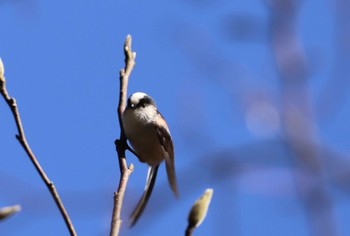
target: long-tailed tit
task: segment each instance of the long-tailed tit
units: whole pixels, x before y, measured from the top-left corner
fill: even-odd
[[[133,149],[135,154],[141,162],[148,163],[149,167],[146,185],[142,196],[132,214],[130,218],[131,222],[131,226],[133,226],[141,215],[151,195],[155,182],[159,166],[164,159],[165,161],[168,181],[172,190],[177,197],[178,194],[174,162],[174,149],[173,144],[167,123],[163,117],[159,112],[153,99],[145,93],[138,92],[131,95],[128,100],[126,109],[123,113],[122,120],[125,133]]]

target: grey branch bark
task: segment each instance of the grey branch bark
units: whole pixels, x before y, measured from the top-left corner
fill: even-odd
[[[122,114],[126,106],[127,94],[127,90],[129,78],[133,68],[135,64],[136,53],[132,51],[131,46],[131,37],[132,36],[128,35],[125,42],[124,46],[125,62],[125,66],[120,72],[120,86],[118,111],[118,115],[120,130],[120,139],[115,141],[117,151],[120,170],[120,178],[119,185],[117,190],[114,194],[114,205],[113,209],[110,236],[115,236],[119,235],[121,225],[122,221],[120,216],[125,192],[128,180],[134,168],[132,163],[128,168],[126,160],[125,153],[127,148],[127,144],[123,126],[122,121]]]
[[[11,97],[8,92],[6,86],[6,81],[4,75],[4,67],[2,62],[0,58],[0,92],[5,101],[8,105],[13,115],[17,127],[18,133],[16,137],[37,171],[42,179],[46,186],[49,190],[56,204],[59,209],[69,231],[71,236],[75,236],[76,234],[74,227],[65,208],[56,188],[52,181],[48,177],[38,161],[35,155],[31,149],[27,141],[24,131],[17,104],[15,98]]]

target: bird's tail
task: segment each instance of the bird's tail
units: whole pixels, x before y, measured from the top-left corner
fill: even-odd
[[[130,217],[130,227],[134,226],[139,218],[142,214],[145,208],[150,197],[155,183],[159,165],[155,166],[151,166],[149,167],[147,179],[145,187],[143,194],[140,199],[138,203]]]

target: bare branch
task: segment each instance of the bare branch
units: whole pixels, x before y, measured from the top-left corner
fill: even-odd
[[[128,85],[129,77],[135,64],[136,53],[132,52],[131,45],[131,37],[132,36],[128,35],[125,42],[124,46],[125,62],[125,66],[120,72],[120,91],[119,96],[118,115],[120,130],[120,138],[115,143],[118,156],[120,171],[120,178],[119,185],[117,190],[114,194],[114,204],[112,218],[110,236],[115,236],[119,235],[119,233],[122,221],[120,216],[125,192],[127,184],[129,177],[132,172],[134,168],[132,163],[128,168],[125,156],[125,152],[128,147],[127,144],[123,126],[122,121],[122,114],[126,106],[127,94],[127,89]]]
[[[6,87],[6,81],[4,75],[4,67],[0,58],[0,92],[4,99],[8,105],[14,117],[16,124],[18,132],[19,133],[15,136],[23,148],[30,159],[32,163],[42,179],[49,190],[56,204],[59,209],[64,220],[71,235],[76,235],[76,233],[72,223],[64,206],[54,185],[52,181],[48,177],[42,168],[33,152],[30,147],[26,139],[19,112],[17,104],[15,98],[10,97]]]

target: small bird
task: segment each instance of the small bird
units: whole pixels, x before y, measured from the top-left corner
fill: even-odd
[[[149,95],[141,92],[136,92],[130,96],[127,102],[127,106],[122,115],[122,121],[125,134],[131,145],[134,153],[140,161],[149,165],[147,180],[143,194],[132,214],[130,218],[130,227],[132,227],[137,221],[141,215],[151,195],[156,179],[159,166],[164,159],[165,161],[167,175],[169,184],[176,197],[178,194],[174,161],[174,149],[172,140],[168,126],[164,118],[158,110],[154,101]]]

